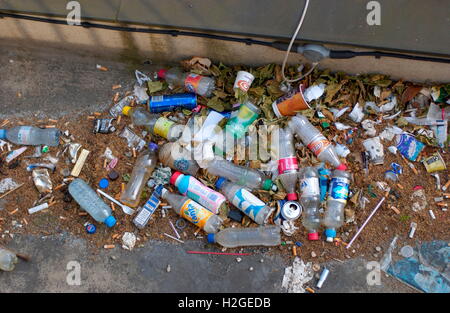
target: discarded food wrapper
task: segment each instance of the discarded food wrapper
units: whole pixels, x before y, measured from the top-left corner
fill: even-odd
[[[374,137],[363,141],[363,145],[366,150],[369,154],[372,162],[376,165],[383,164],[384,162],[384,149],[379,137]]]
[[[142,86],[145,82],[150,81],[151,81],[150,77],[149,77],[145,74],[137,70],[135,70],[135,73],[136,79],[139,85]]]
[[[351,152],[347,146],[337,143],[335,146],[335,150],[338,155],[339,156],[344,158],[348,157],[346,156],[351,153]]]
[[[286,236],[292,236],[299,228],[294,225],[294,221],[293,220],[287,221],[288,220],[283,220],[281,224],[281,228],[283,232]]]
[[[47,169],[34,169],[32,173],[33,180],[36,187],[40,193],[52,192],[52,183]]]
[[[134,247],[136,242],[136,237],[133,233],[129,232],[125,232],[122,237],[122,248],[126,249],[131,251]]]
[[[336,120],[338,119],[347,112],[350,108],[351,107],[347,107],[340,109],[341,110],[334,108],[329,108],[329,109],[333,114],[334,120]]]
[[[11,251],[0,248],[0,270],[5,271],[13,271],[15,267],[15,263],[16,265],[18,263],[18,259],[17,255],[12,252]]]
[[[351,128],[351,126],[338,122],[337,123],[336,121],[335,126],[338,130],[346,130]]]
[[[384,104],[380,107],[380,112],[388,112],[393,110],[397,104],[397,99],[395,95],[392,95],[388,98],[390,101]]]
[[[412,208],[413,211],[416,212],[420,211],[426,208],[428,204],[423,187],[421,186],[415,186],[413,190],[415,191],[410,195],[410,200],[413,201]]]
[[[446,170],[446,166],[445,161],[442,157],[439,152],[435,153],[429,157],[424,159],[422,162],[424,165],[428,173],[432,173],[434,172]]]
[[[118,163],[119,159],[117,158],[115,158],[111,160],[108,164],[106,168],[107,171],[109,171],[115,168]]]
[[[110,160],[116,159],[115,158],[115,157],[112,152],[112,151],[108,146],[105,150],[105,152],[103,154],[104,157]]]
[[[314,85],[307,88],[306,89],[303,93],[304,97],[307,102],[311,102],[311,101],[319,99],[324,93],[326,88],[326,84],[322,83],[318,85]]]
[[[396,146],[389,146],[388,149],[388,151],[392,153],[393,154],[397,154],[398,149],[397,148]]]
[[[138,152],[142,150],[145,146],[146,142],[136,134],[130,129],[126,126],[121,133],[120,132],[119,137],[121,137],[127,139],[128,145],[128,147],[132,148],[134,147]]]
[[[421,142],[416,139],[412,136],[408,134],[404,133],[405,134],[397,135],[396,143],[398,151],[409,160],[414,161],[417,159],[421,151],[424,149],[425,145]]]
[[[122,115],[123,108],[126,106],[130,106],[129,105],[134,98],[133,96],[127,96],[122,99],[110,109],[109,113],[115,118],[116,118],[120,115]]]
[[[0,181],[0,194],[2,194],[6,192],[14,189],[18,187],[19,185],[11,178],[6,178]]]
[[[151,188],[155,186],[169,184],[171,176],[172,176],[172,172],[170,167],[157,167],[153,172],[150,180],[148,181],[147,186]]]
[[[4,146],[8,144],[7,142],[0,139],[0,148],[3,152],[4,149]]]
[[[27,147],[21,147],[20,149],[14,150],[9,153],[5,159],[6,164],[7,163],[9,163],[13,160],[19,156],[27,150]]]
[[[361,124],[362,128],[366,130],[365,134],[368,136],[373,137],[377,134],[376,133],[375,124],[377,123],[372,120],[365,119]]]
[[[71,161],[74,165],[76,163],[77,159],[78,152],[81,147],[81,144],[75,143],[71,144],[69,144],[69,154],[71,158]]]
[[[404,131],[401,129],[395,126],[391,126],[393,127],[388,127],[383,130],[379,135],[380,139],[385,140],[392,141],[396,135],[399,135],[403,133]]]
[[[93,133],[109,134],[114,132],[116,131],[116,127],[112,124],[115,120],[115,118],[110,118],[112,119],[95,119],[94,122],[94,126]]]
[[[355,122],[360,124],[364,117],[363,108],[359,103],[356,103],[353,109],[349,115],[349,118]]]
[[[385,175],[385,178],[393,181],[397,181],[398,179],[398,177],[396,173],[392,170],[388,170],[387,172],[386,170],[384,177]]]
[[[134,87],[134,91],[133,92],[139,104],[143,104],[147,102],[149,100],[149,96],[147,92],[147,88],[136,84]]]

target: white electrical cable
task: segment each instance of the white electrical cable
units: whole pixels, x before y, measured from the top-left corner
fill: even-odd
[[[297,79],[289,80],[285,77],[285,69],[288,58],[294,42],[297,37],[304,20],[309,4],[309,0],[306,0],[306,3],[300,20],[296,30],[293,36],[292,37],[285,56],[282,66],[282,76],[285,82],[292,83],[300,80],[311,73],[318,64],[318,62],[313,63],[313,65],[311,69],[305,74],[298,78]]]

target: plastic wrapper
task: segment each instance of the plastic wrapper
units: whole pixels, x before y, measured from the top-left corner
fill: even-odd
[[[33,181],[36,187],[40,193],[42,193],[51,192],[53,187],[52,184],[49,174],[47,169],[34,169],[32,173]]]
[[[127,127],[125,127],[119,136],[123,138],[127,139],[128,145],[130,148],[134,148],[137,150],[135,151],[140,151],[145,147],[146,143],[145,141],[136,134],[130,129]]]

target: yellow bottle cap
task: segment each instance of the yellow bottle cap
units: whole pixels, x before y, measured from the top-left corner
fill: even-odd
[[[129,115],[129,111],[130,111],[132,107],[128,106],[125,106],[124,108],[123,106],[122,113],[127,116]]]

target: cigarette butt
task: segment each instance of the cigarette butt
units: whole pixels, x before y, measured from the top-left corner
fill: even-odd
[[[400,212],[396,207],[392,206],[390,207],[396,214],[400,214]]]
[[[54,190],[55,191],[56,191],[64,187],[65,186],[67,185],[63,183],[64,184],[61,184],[55,187]]]
[[[296,246],[293,246],[292,249],[293,255],[296,256],[297,256],[297,251]]]
[[[54,196],[50,198],[49,203],[55,202],[54,201],[55,197]]]
[[[385,192],[384,196],[387,198],[389,196],[390,190],[389,190]]]
[[[94,112],[93,114],[98,117],[99,116],[101,116],[103,114],[99,112]]]
[[[444,207],[449,205],[447,205],[447,204],[443,202],[438,202],[440,203],[436,203],[436,205]]]
[[[86,212],[79,212],[79,214],[77,215],[82,216],[86,216],[89,214]]]
[[[315,293],[315,292],[312,288],[308,287],[304,289],[310,293]]]
[[[121,192],[123,193],[125,190],[125,183],[121,183]]]
[[[107,159],[105,159],[103,164],[103,168],[106,168],[107,164]]]
[[[200,231],[202,229],[198,228],[196,232],[194,232],[194,236],[198,236],[197,235]]]
[[[450,187],[450,180],[448,180],[446,184],[442,187],[442,190],[445,191]]]
[[[26,219],[24,217],[22,220],[25,225],[28,225],[28,223]]]
[[[136,149],[134,148],[132,149],[133,157],[136,158]]]
[[[120,94],[119,92],[116,92],[115,97],[114,95],[113,101],[114,103],[118,102]]]
[[[58,121],[59,120],[49,119],[49,121],[53,123],[57,123]]]
[[[416,175],[418,175],[418,172],[416,168],[414,167],[411,168]]]
[[[115,206],[113,202],[111,202],[111,207],[112,211],[115,211]]]
[[[52,201],[54,202],[49,202],[48,208],[49,207],[50,207],[56,204],[58,202],[56,201]]]
[[[122,116],[120,114],[117,120],[117,124],[120,124]]]
[[[115,245],[111,244],[109,245],[104,245],[104,249],[111,249],[115,248]]]
[[[63,220],[66,220],[68,218],[61,216],[59,218]]]
[[[112,86],[112,90],[118,89],[122,87],[120,84],[116,84],[118,85],[114,85]]]
[[[397,187],[403,190],[405,188],[400,184],[398,182]]]
[[[450,193],[443,193],[443,196],[448,197],[450,197]]]
[[[90,120],[94,120],[95,118],[95,116],[88,116],[87,118]]]
[[[11,214],[9,215],[12,215],[16,213],[18,213],[16,212],[20,209],[17,208],[9,213]]]
[[[429,213],[432,219],[436,219],[436,218],[433,211],[431,210],[429,210]]]
[[[112,239],[115,239],[119,237],[121,235],[119,234],[113,234],[112,237]]]
[[[56,126],[54,125],[47,125],[44,127],[48,129],[51,128],[56,128]]]
[[[96,67],[98,70],[104,71],[108,71],[108,68],[97,64]]]
[[[163,206],[167,206],[168,204],[164,202],[161,202],[160,205]]]

